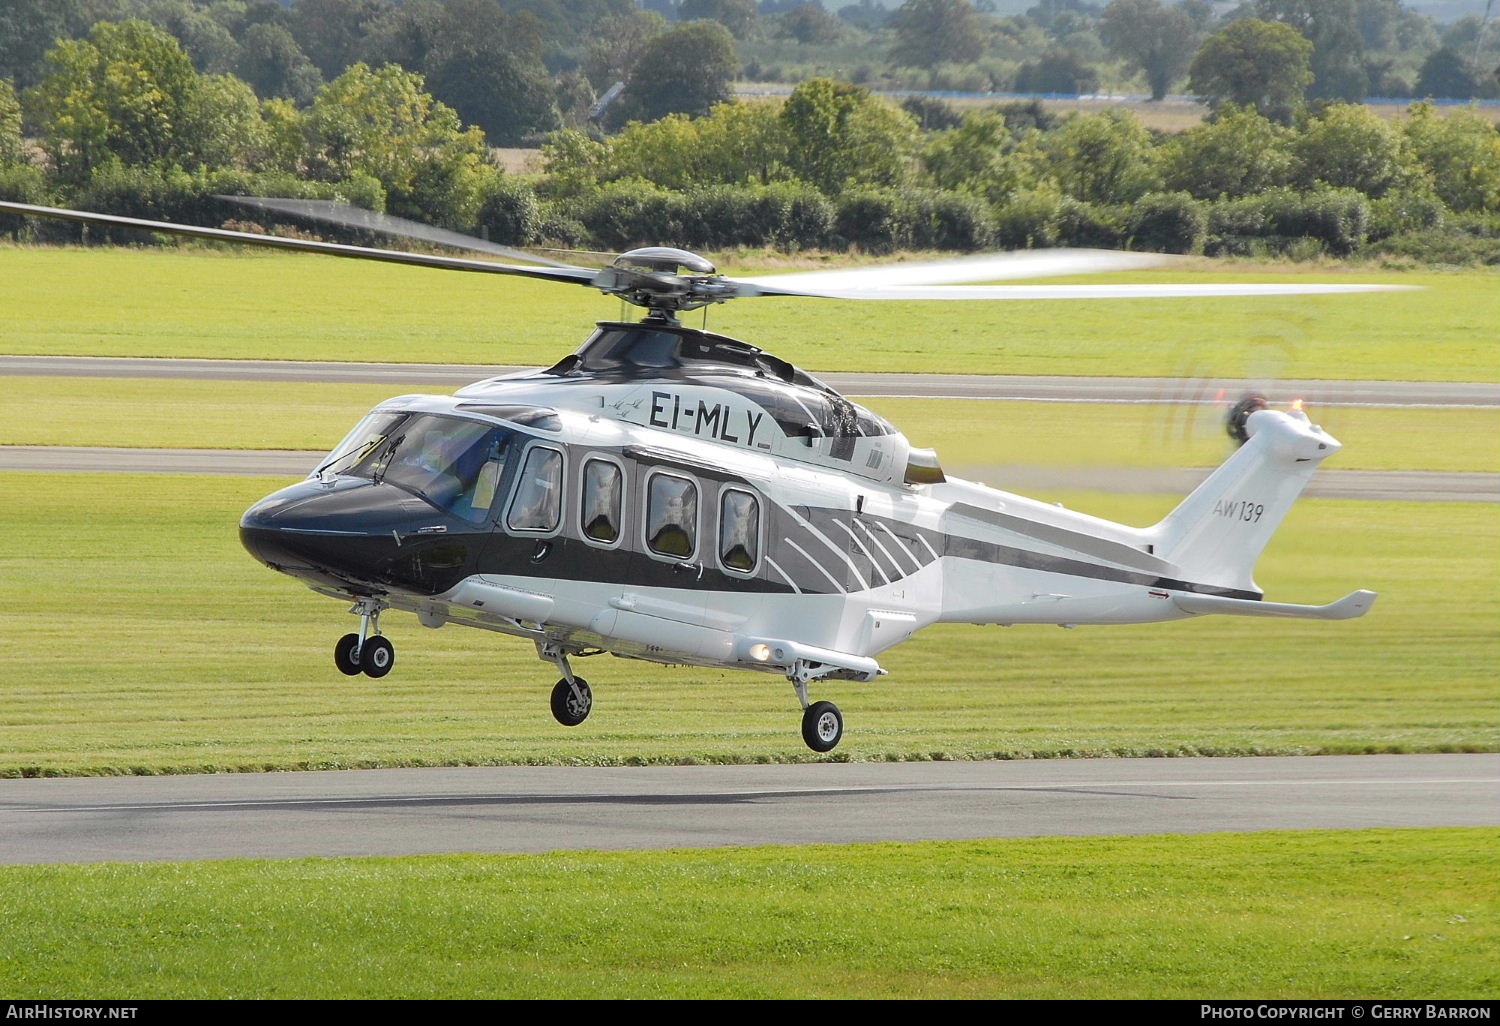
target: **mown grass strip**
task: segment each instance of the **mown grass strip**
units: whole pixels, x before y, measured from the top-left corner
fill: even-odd
[[[0,444],[36,445],[328,450],[375,404],[403,391],[426,391],[422,386],[203,381],[141,378],[28,377],[17,379],[0,415]],[[945,465],[1128,466],[1212,466],[1230,453],[1219,406],[1110,405],[874,398],[861,401],[889,418],[917,445],[936,448]],[[1346,447],[1327,464],[1335,468],[1500,471],[1500,410],[1313,407],[1308,411]]]
[[[753,342],[811,370],[838,370],[1273,378],[1361,378],[1399,380],[1500,380],[1500,357],[1493,344],[1500,303],[1494,271],[1398,272],[1315,265],[1245,269],[1201,261],[1168,270],[1096,277],[1097,281],[1282,281],[1293,279],[1419,285],[1428,291],[1363,295],[1151,300],[919,303],[766,299],[728,305],[707,314],[709,328]],[[239,254],[209,250],[18,248],[0,249],[6,272],[0,352],[34,354],[549,364],[577,346],[597,319],[633,317],[638,312],[586,290],[544,283],[286,254]]]
[[[572,731],[553,722],[545,698],[557,674],[522,641],[455,627],[429,632],[405,614],[388,614],[383,626],[398,648],[398,667],[384,680],[341,677],[331,663],[332,642],[354,624],[344,607],[256,564],[237,544],[237,515],[281,482],[260,478],[0,473],[0,728],[0,773],[7,775],[178,772],[440,764],[754,762],[805,760],[793,690],[781,679],[601,658],[578,664],[596,688],[595,714]],[[1495,647],[1500,526],[1488,505],[1303,500],[1272,544],[1257,573],[1271,600],[1322,603],[1360,586],[1383,593],[1370,616],[1339,624],[1208,617],[1165,625],[1079,629],[940,626],[882,656],[891,676],[871,684],[833,683],[813,689],[843,707],[848,729],[836,757],[859,760],[1191,753],[1212,754],[1492,750],[1500,745],[1500,654]],[[1172,497],[1055,493],[1045,497],[1131,523],[1151,523],[1172,506]]]
[[[1500,908],[1496,888],[1500,833],[1492,829],[1426,829],[1012,840],[649,852],[577,853],[0,868],[0,990],[13,1000],[105,995],[113,998],[464,998],[870,997],[1494,999],[1500,992]]]

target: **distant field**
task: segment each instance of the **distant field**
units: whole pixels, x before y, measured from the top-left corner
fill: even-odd
[[[1227,270],[1200,260],[1177,270],[1100,277],[1112,281],[1282,281],[1292,277],[1427,286],[1427,292],[1245,299],[910,303],[768,299],[742,302],[708,312],[709,328],[745,339],[815,371],[842,370],[1213,377],[1500,381],[1496,326],[1500,321],[1500,271],[1378,272],[1337,265]],[[573,350],[599,318],[635,317],[635,311],[587,290],[551,284],[307,256],[156,249],[0,248],[6,283],[0,353],[546,364]]]
[[[1495,999],[1500,993],[1500,935],[1494,882],[1500,867],[1500,832],[1490,829],[1430,829],[1010,840],[674,851],[12,867],[0,869],[0,991],[13,1001],[105,995],[114,1000],[260,998],[674,998]]]
[[[203,381],[123,378],[19,377],[0,411],[0,444],[328,450],[377,402],[404,391],[426,391],[425,386]],[[1004,464],[1087,466],[1210,466],[1226,458],[1230,446],[1222,427],[1223,407],[1074,404],[879,398],[863,402],[888,417],[917,445],[935,448],[949,467]],[[1351,469],[1500,470],[1500,410],[1455,410],[1313,407],[1308,412],[1346,446],[1328,466]]]
[[[342,677],[331,664],[332,642],[354,624],[343,607],[257,565],[237,544],[238,513],[282,482],[267,478],[0,473],[0,720],[0,774],[159,772],[439,764],[805,761],[793,690],[778,678],[651,665],[603,657],[578,666],[596,685],[595,715],[573,731],[554,724],[545,703],[556,674],[521,641],[454,627],[429,632],[405,614],[389,614],[383,626],[397,645],[398,667],[384,680]],[[849,730],[835,757],[859,760],[1127,754],[1492,750],[1500,746],[1500,653],[1493,642],[1500,615],[1500,526],[1492,506],[1307,500],[1298,505],[1259,566],[1258,579],[1273,600],[1322,603],[1361,586],[1383,593],[1370,616],[1341,624],[1209,618],[1164,625],[1077,629],[950,626],[932,629],[881,658],[892,674],[875,683],[814,685],[814,694],[840,703]],[[1172,505],[1170,497],[1051,493],[1041,497],[1138,525],[1153,522]]]

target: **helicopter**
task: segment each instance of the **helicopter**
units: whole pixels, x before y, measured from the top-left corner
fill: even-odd
[[[269,211],[405,235],[527,262],[523,264],[386,249],[4,202],[0,211],[253,245],[472,272],[519,275],[596,289],[646,311],[640,320],[600,321],[577,350],[548,367],[485,378],[449,395],[403,395],[378,403],[305,479],[258,500],[239,520],[240,540],[254,559],[349,607],[360,623],[333,646],[337,671],[379,678],[393,670],[396,650],[380,625],[385,611],[411,612],[423,626],[463,625],[526,639],[560,675],[551,692],[551,712],[565,727],[581,724],[593,710],[593,688],[571,662],[603,653],[656,663],[752,671],[787,679],[802,707],[802,739],[815,753],[831,752],[845,732],[842,711],[809,691],[835,681],[873,681],[886,673],[876,657],[934,623],[1091,625],[1161,622],[1212,614],[1338,620],[1363,616],[1377,596],[1363,589],[1321,606],[1266,601],[1251,573],[1260,554],[1319,465],[1341,447],[1300,408],[1275,409],[1259,394],[1240,399],[1225,418],[1235,451],[1155,526],[1135,528],[946,475],[934,451],[913,446],[895,426],[801,369],[749,343],[683,324],[680,313],[749,297],[946,300],[1372,292],[1392,286],[1299,284],[1097,285],[972,284],[1139,267],[1160,262],[1159,255],[1079,250],[1046,250],[877,267],[729,278],[701,255],[670,247],[635,248],[598,269],[562,263],[437,229],[318,201],[234,198]]]

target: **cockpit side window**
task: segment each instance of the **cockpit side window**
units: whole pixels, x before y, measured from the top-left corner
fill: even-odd
[[[692,558],[696,548],[698,490],[696,484],[688,479],[664,473],[656,473],[651,476],[647,488],[646,542],[651,552],[659,556],[680,559]]]
[[[551,532],[557,529],[560,519],[563,466],[562,452],[537,445],[527,452],[507,518],[507,527],[513,531],[536,532]]]
[[[602,459],[594,458],[585,462],[582,477],[580,528],[585,540],[599,545],[614,545],[620,538],[623,503],[623,478],[620,466]]]
[[[757,569],[760,545],[760,526],[759,503],[755,495],[736,489],[727,489],[720,495],[719,560],[724,569],[738,573],[751,574]]]

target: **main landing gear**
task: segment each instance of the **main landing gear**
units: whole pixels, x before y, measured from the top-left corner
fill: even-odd
[[[812,676],[806,664],[799,662],[788,678],[794,686],[803,709],[802,730],[803,739],[809,748],[816,752],[825,753],[836,747],[842,737],[843,721],[841,712],[833,702],[821,701],[810,704],[808,698],[808,683]]]
[[[568,659],[568,653],[553,642],[537,642],[538,655],[543,659],[554,662],[563,676],[555,685],[551,694],[551,710],[558,722],[565,726],[577,726],[586,720],[592,708],[593,697],[588,682],[583,678],[573,674]]]
[[[390,641],[379,634],[378,620],[380,612],[387,606],[376,599],[360,598],[350,611],[360,614],[360,632],[346,634],[335,644],[333,661],[341,673],[352,676],[362,672],[372,678],[380,678],[389,673],[395,662],[394,648]]]

